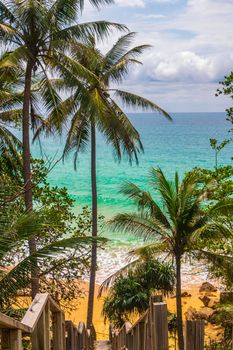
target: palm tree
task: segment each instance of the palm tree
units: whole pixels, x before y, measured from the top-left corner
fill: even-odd
[[[0,0],[0,39],[7,49],[11,49],[6,57],[1,63],[1,67],[13,65],[15,67],[23,65],[25,68],[25,74],[23,88],[23,101],[22,114],[23,118],[22,127],[23,165],[25,207],[29,213],[33,208],[30,151],[30,115],[34,114],[32,105],[31,90],[33,76],[36,73],[41,75],[43,82],[40,86],[44,107],[48,108],[54,108],[58,102],[58,97],[54,92],[49,83],[48,76],[48,67],[52,68],[57,67],[64,63],[64,52],[70,40],[84,38],[94,34],[101,38],[108,33],[113,27],[123,29],[123,26],[102,21],[92,23],[76,24],[77,13],[82,11],[84,4],[84,0],[61,0],[39,1],[33,0],[28,1]],[[35,296],[39,288],[36,269],[33,274],[35,277],[32,283],[32,296]],[[107,4],[112,2],[112,0],[90,0],[91,4],[97,7],[102,4]],[[35,253],[36,249],[35,238],[29,240],[29,248],[30,254]],[[71,65],[76,72],[83,73],[79,66],[74,66],[72,60],[67,57],[65,61]]]
[[[96,237],[98,233],[97,220],[97,194],[96,171],[96,132],[97,128],[105,136],[107,143],[111,144],[118,160],[121,161],[123,154],[127,156],[131,164],[134,159],[138,162],[138,153],[143,150],[139,134],[130,121],[127,116],[118,103],[114,100],[113,93],[125,106],[134,107],[138,107],[144,110],[149,110],[159,112],[170,120],[172,119],[164,110],[154,103],[140,96],[122,90],[110,88],[112,82],[119,84],[127,74],[131,65],[141,63],[135,58],[140,55],[149,45],[142,45],[129,49],[129,45],[136,33],[128,33],[120,38],[110,50],[104,56],[96,47],[94,37],[89,37],[89,43],[85,45],[81,43],[73,42],[71,50],[73,59],[94,74],[91,80],[80,80],[79,76],[75,77],[72,71],[67,70],[63,71],[66,89],[70,89],[71,95],[59,105],[57,109],[51,113],[46,121],[47,131],[52,133],[57,132],[61,134],[71,118],[71,124],[67,136],[64,152],[64,158],[72,151],[74,151],[74,164],[76,169],[77,159],[79,152],[85,150],[89,140],[91,144],[91,170],[92,192],[92,236]],[[89,295],[87,319],[87,327],[91,327],[93,315],[95,284],[97,261],[97,253],[96,244],[93,244],[90,277]],[[62,81],[54,82],[60,90],[62,86]]]
[[[111,220],[110,225],[117,231],[130,232],[152,242],[147,247],[139,248],[136,253],[144,251],[150,252],[156,254],[165,254],[167,258],[170,256],[175,263],[176,273],[176,298],[178,338],[179,350],[184,350],[182,312],[181,289],[181,267],[182,257],[186,254],[195,251],[195,235],[200,235],[202,226],[204,228],[207,221],[207,214],[202,213],[201,206],[203,199],[203,194],[198,194],[198,177],[194,174],[187,174],[180,183],[177,172],[175,176],[173,183],[167,179],[161,169],[152,168],[150,175],[150,183],[157,194],[159,194],[159,199],[154,199],[149,191],[144,191],[134,184],[129,182],[125,183],[121,188],[121,192],[136,204],[138,212],[129,214],[119,214]]]

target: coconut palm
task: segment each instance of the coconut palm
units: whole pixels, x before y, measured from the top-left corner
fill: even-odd
[[[25,77],[23,87],[23,104],[22,113],[23,117],[22,128],[23,160],[23,172],[26,210],[29,211],[33,208],[31,175],[29,127],[30,125],[30,114],[34,114],[33,111],[31,97],[31,88],[33,75],[40,73],[42,81],[40,88],[44,107],[49,108],[56,106],[58,102],[58,96],[53,92],[48,79],[48,67],[57,67],[65,63],[72,67],[75,72],[83,73],[83,69],[78,66],[73,64],[72,60],[64,55],[65,49],[71,39],[76,39],[83,38],[94,34],[101,38],[110,31],[113,27],[122,29],[122,26],[102,21],[93,23],[77,24],[77,15],[82,11],[84,4],[84,0],[61,0],[39,1],[33,0],[28,1],[0,0],[0,39],[3,44],[8,49],[8,54],[1,63],[1,67],[18,66],[23,65],[25,68]],[[107,4],[113,2],[110,0],[90,0],[91,5],[98,6],[102,4]],[[36,251],[35,239],[31,239],[29,243],[29,249],[31,254]],[[37,292],[39,287],[36,281],[32,284],[32,293],[33,297]]]
[[[129,182],[125,183],[121,188],[121,192],[136,204],[138,212],[129,214],[119,214],[113,218],[110,223],[115,231],[131,232],[131,233],[144,238],[147,241],[151,241],[149,245],[138,249],[137,253],[144,250],[156,254],[165,254],[166,257],[171,257],[175,264],[176,272],[176,297],[177,319],[178,341],[180,350],[184,350],[184,344],[182,324],[181,281],[181,269],[182,257],[186,254],[194,251],[196,238],[206,230],[207,215],[202,212],[201,207],[203,199],[203,195],[198,194],[197,190],[198,184],[198,177],[194,174],[188,174],[180,181],[177,172],[173,182],[168,180],[161,169],[155,169],[153,168],[150,173],[150,183],[159,199],[154,199],[151,193],[143,190],[134,184]],[[205,227],[203,231],[201,229]]]
[[[80,151],[84,151],[89,141],[91,144],[91,169],[92,191],[92,236],[96,237],[98,233],[97,220],[97,194],[96,171],[96,130],[99,130],[104,136],[108,144],[112,146],[117,159],[120,161],[123,155],[127,156],[130,163],[134,160],[138,163],[138,155],[143,149],[139,134],[132,124],[123,110],[117,102],[115,98],[121,101],[125,106],[132,107],[138,107],[142,109],[160,113],[164,116],[171,120],[170,116],[156,104],[147,99],[129,92],[117,89],[111,88],[111,83],[119,84],[127,74],[131,65],[141,63],[135,58],[140,55],[149,45],[142,45],[129,49],[130,44],[136,33],[128,33],[120,38],[110,50],[104,55],[97,49],[94,38],[90,37],[88,45],[76,42],[72,43],[72,55],[73,59],[86,68],[98,79],[96,82],[85,80],[81,81],[79,76],[75,77],[73,73],[68,71],[64,72],[66,89],[71,89],[71,95],[64,101],[59,106],[55,111],[51,113],[46,121],[46,125],[49,126],[49,132],[55,132],[62,133],[70,120],[71,118],[71,124],[67,136],[64,152],[64,158],[72,151],[74,151],[74,164],[76,168],[77,157]],[[88,306],[87,327],[92,324],[97,256],[96,245],[93,243]],[[60,89],[62,85],[60,80],[57,85]]]

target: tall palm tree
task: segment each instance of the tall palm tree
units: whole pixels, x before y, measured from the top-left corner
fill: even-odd
[[[46,121],[46,124],[49,128],[49,132],[55,132],[62,133],[69,122],[71,120],[64,150],[64,157],[68,155],[71,151],[74,151],[74,164],[76,169],[77,158],[80,151],[84,151],[89,141],[91,144],[91,171],[92,193],[92,236],[96,237],[98,233],[97,220],[98,215],[97,208],[96,158],[96,130],[98,129],[105,137],[108,143],[112,146],[118,160],[121,161],[123,154],[127,156],[130,163],[134,160],[138,161],[138,154],[143,148],[139,134],[132,124],[123,110],[114,98],[114,96],[120,100],[125,106],[134,107],[138,107],[144,110],[149,110],[159,112],[170,120],[172,119],[164,110],[154,103],[140,96],[122,90],[111,88],[111,82],[119,84],[127,74],[131,65],[141,63],[135,58],[140,55],[149,45],[142,45],[129,49],[129,46],[136,33],[128,33],[120,38],[110,50],[104,55],[97,49],[94,38],[90,36],[88,45],[75,42],[72,43],[71,54],[74,60],[92,72],[94,77],[98,77],[96,81],[80,80],[79,76],[75,77],[73,73],[68,71],[64,72],[66,89],[70,89],[71,93],[69,97],[59,105],[56,111],[52,112]],[[96,245],[93,244],[92,251],[87,322],[88,328],[92,324],[97,258],[97,252]],[[58,89],[62,87],[61,80],[57,84]]]
[[[110,224],[116,231],[130,232],[143,238],[151,243],[147,247],[139,248],[139,252],[144,249],[157,254],[165,253],[168,258],[170,256],[175,263],[176,273],[176,298],[178,338],[179,350],[184,350],[182,312],[181,289],[181,269],[182,257],[186,254],[195,250],[195,235],[200,235],[201,229],[206,228],[207,214],[203,213],[201,209],[201,205],[203,200],[203,194],[200,195],[197,190],[199,178],[194,174],[187,174],[180,183],[177,172],[175,176],[173,183],[167,179],[162,170],[153,168],[150,174],[150,183],[155,191],[155,194],[159,194],[159,199],[154,199],[151,193],[143,190],[134,184],[129,182],[125,183],[121,188],[121,192],[135,203],[138,212],[129,214],[119,214],[113,218]]]
[[[1,63],[1,67],[12,65],[17,66],[24,65],[25,69],[22,116],[23,114],[22,131],[23,159],[23,168],[25,207],[29,213],[33,208],[30,151],[30,114],[33,114],[31,92],[32,78],[35,73],[40,73],[44,82],[40,85],[44,107],[48,108],[54,108],[59,101],[58,97],[53,91],[48,79],[48,67],[52,68],[57,67],[64,63],[64,52],[70,40],[83,38],[95,34],[100,37],[108,33],[113,27],[123,29],[123,26],[102,21],[91,23],[77,24],[77,14],[82,11],[84,4],[84,0],[53,0],[47,1],[27,0],[23,1],[5,0],[0,0],[0,39],[9,52],[5,59]],[[35,277],[32,282],[32,296],[35,296],[39,287],[36,269],[33,274]],[[97,7],[102,4],[107,4],[112,2],[112,0],[90,0],[91,4]],[[66,64],[72,65],[73,69],[81,74],[83,70],[80,71],[80,66],[74,65],[71,59],[67,57],[65,61]],[[35,253],[36,249],[35,238],[29,240],[29,248],[30,254]]]

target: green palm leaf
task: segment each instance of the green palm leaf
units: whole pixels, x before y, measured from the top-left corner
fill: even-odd
[[[117,90],[114,90],[115,96],[120,98],[124,105],[128,107],[138,107],[142,109],[147,111],[150,110],[154,112],[158,112],[164,115],[168,120],[172,121],[172,119],[170,115],[156,104],[147,99],[137,95],[125,91],[119,90],[115,89]]]

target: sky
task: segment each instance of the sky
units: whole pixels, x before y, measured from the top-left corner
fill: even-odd
[[[106,20],[126,24],[130,31],[137,32],[133,45],[144,44],[149,44],[153,46],[140,57],[144,65],[133,68],[124,83],[124,89],[139,94],[152,100],[160,106],[170,112],[223,112],[230,104],[230,98],[216,97],[215,93],[220,81],[233,69],[233,0],[115,0],[115,4],[106,6],[99,11],[95,9],[87,2],[81,21]],[[101,50],[105,51],[123,34],[115,32],[111,36],[108,41],[100,44]]]

